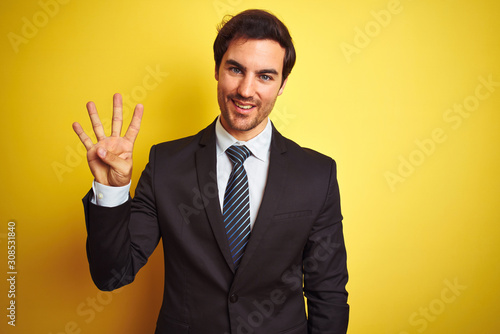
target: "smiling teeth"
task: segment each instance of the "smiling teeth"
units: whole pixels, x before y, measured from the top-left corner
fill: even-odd
[[[241,105],[235,102],[235,103],[239,108],[248,110],[249,109],[250,109],[254,106],[250,105]]]

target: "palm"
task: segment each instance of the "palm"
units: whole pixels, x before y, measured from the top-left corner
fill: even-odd
[[[95,145],[78,123],[74,123],[73,127],[80,139],[87,149],[87,158],[90,169],[96,181],[102,184],[112,186],[122,186],[126,185],[130,182],[132,170],[132,156],[134,143],[139,131],[143,110],[142,105],[137,105],[134,111],[134,115],[125,135],[121,138],[122,118],[122,101],[120,94],[115,94],[113,101],[113,114],[112,131],[110,136],[106,136],[93,101],[88,103],[87,107],[97,141]]]
[[[133,143],[119,137],[108,137],[105,139],[98,142],[98,145],[94,145],[87,153],[87,158],[91,171],[97,182],[108,185],[127,184],[123,179],[130,175],[132,167],[132,159]],[[97,154],[97,147],[102,147],[106,149],[106,151],[114,153],[116,155],[121,159],[128,164],[130,163],[130,170],[117,170],[112,168],[107,164],[101,160]]]

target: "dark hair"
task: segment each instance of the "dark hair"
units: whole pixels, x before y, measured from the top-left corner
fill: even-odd
[[[213,45],[216,68],[218,70],[220,66],[223,56],[227,50],[231,41],[240,38],[257,39],[261,40],[266,39],[277,41],[285,50],[285,55],[283,63],[283,71],[282,84],[289,75],[295,63],[296,55],[292,39],[285,25],[279,19],[269,12],[262,10],[253,9],[244,11],[234,16],[226,16],[218,27],[218,34]]]

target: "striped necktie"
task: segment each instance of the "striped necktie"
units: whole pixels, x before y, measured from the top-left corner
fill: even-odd
[[[236,269],[238,268],[250,235],[250,209],[248,183],[247,175],[243,165],[244,161],[252,154],[247,147],[233,145],[226,150],[226,153],[233,164],[233,168],[229,178],[224,197],[223,216],[226,231],[233,260]]]

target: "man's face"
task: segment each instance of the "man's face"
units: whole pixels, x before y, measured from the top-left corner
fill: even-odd
[[[245,141],[254,137],[262,131],[267,124],[267,119],[274,106],[277,96],[281,95],[284,89],[286,81],[282,84],[282,73],[285,50],[277,41],[267,40],[244,39],[240,38],[232,41],[223,57],[218,72],[216,68],[215,78],[218,82],[218,101],[221,112],[221,122],[224,128],[236,139]]]

